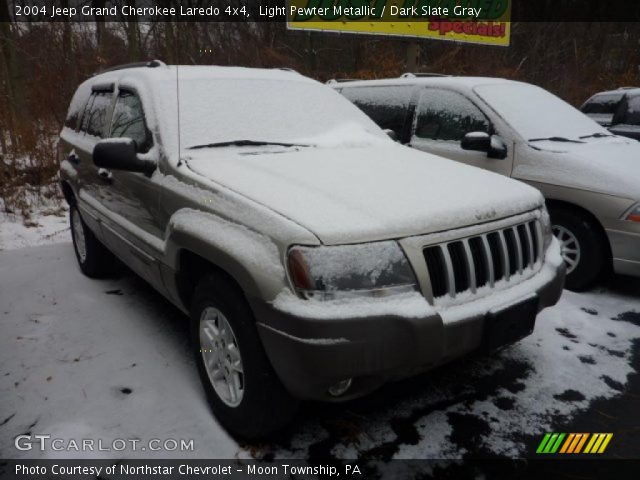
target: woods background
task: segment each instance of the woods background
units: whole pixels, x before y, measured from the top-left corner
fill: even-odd
[[[332,78],[376,78],[397,76],[405,71],[408,40],[360,35],[288,31],[283,23],[140,23],[135,21],[67,23],[18,23],[10,21],[8,0],[0,0],[0,56],[0,208],[9,213],[22,213],[26,218],[32,201],[58,195],[55,183],[58,168],[55,151],[57,139],[73,92],[81,81],[109,66],[157,58],[167,63],[247,66],[252,67],[288,67],[322,81]],[[513,23],[510,48],[421,40],[417,71],[462,75],[494,76],[522,80],[542,86],[577,106],[597,91],[638,84],[640,23]],[[86,0],[96,6],[104,5],[104,0]]]

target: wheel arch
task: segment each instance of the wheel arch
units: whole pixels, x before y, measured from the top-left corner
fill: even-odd
[[[175,273],[176,290],[179,298],[184,307],[189,310],[195,289],[202,278],[206,275],[213,274],[222,279],[231,287],[235,289],[246,298],[245,289],[237,279],[229,272],[212,261],[189,249],[185,248],[181,248],[177,253],[178,257],[177,269]]]
[[[276,296],[286,283],[286,278],[277,248],[265,237],[242,226],[205,212],[191,210],[175,214],[170,223],[165,252],[168,265],[174,277],[166,280],[173,283],[177,298],[188,311],[190,307],[192,295],[199,280],[207,273],[214,273],[223,277],[234,287],[238,289],[247,299],[258,298],[267,300]]]
[[[605,247],[605,264],[607,269],[612,269],[613,261],[612,249],[606,232],[603,226],[594,214],[585,208],[568,201],[547,198],[546,203],[548,210],[559,209],[563,209],[573,211],[578,213],[588,220],[596,229],[602,243]]]

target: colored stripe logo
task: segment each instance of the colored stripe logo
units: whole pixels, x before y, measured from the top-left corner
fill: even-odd
[[[613,436],[613,433],[546,433],[539,445],[536,451],[537,454],[601,454],[604,452]]]

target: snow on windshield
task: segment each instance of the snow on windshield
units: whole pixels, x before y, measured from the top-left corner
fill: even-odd
[[[362,135],[370,137],[372,143],[386,136],[374,122],[342,96],[325,85],[308,81],[273,79],[225,79],[187,79],[179,81],[180,121],[180,134],[182,148],[236,140],[299,143],[301,139],[314,144],[313,139],[318,137],[321,143],[326,143],[333,132],[340,132],[343,126],[352,131],[359,128]]]
[[[539,87],[523,83],[502,83],[498,84],[475,86],[474,91],[504,118],[525,140],[542,139],[552,137],[563,137],[568,139],[577,140],[581,137],[598,133],[606,134],[610,133],[584,114],[559,98],[547,91]]]

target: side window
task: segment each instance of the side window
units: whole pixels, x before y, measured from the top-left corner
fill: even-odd
[[[125,137],[133,139],[136,143],[139,151],[147,151],[151,145],[151,137],[145,123],[143,107],[139,97],[131,92],[121,91],[118,96],[114,109],[111,130],[111,137]]]
[[[89,92],[87,92],[82,87],[77,90],[72,99],[68,111],[67,116],[64,123],[65,127],[75,130],[78,126],[78,122],[90,97]]]
[[[414,136],[420,138],[433,140],[458,142],[462,140],[465,134],[472,132],[482,132],[491,133],[491,127],[490,123],[483,113],[469,100],[459,93],[446,90],[426,88],[420,96],[416,117]]]
[[[107,115],[111,100],[111,92],[95,92],[92,96],[93,100],[90,106],[88,104],[89,111],[85,113],[83,120],[81,129],[90,135],[98,137],[103,137],[105,128],[107,125]]]
[[[64,125],[69,128],[75,130],[76,128],[79,116],[79,112],[75,111],[67,116]]]
[[[623,95],[618,93],[616,94],[606,94],[596,95],[583,106],[582,111],[586,114],[607,114],[612,115],[615,113],[619,103],[622,99]]]
[[[411,98],[412,88],[407,86],[378,86],[376,87],[347,87],[342,90],[342,94],[356,105],[376,123],[383,129],[390,129],[401,136],[404,129]]]
[[[626,107],[626,111],[623,118],[622,123],[630,125],[640,125],[640,96],[637,96],[628,98]]]
[[[80,131],[84,132],[86,133],[90,117],[90,113],[92,105],[95,99],[96,94],[94,92],[90,97],[85,106],[82,114],[82,118],[80,127]]]

